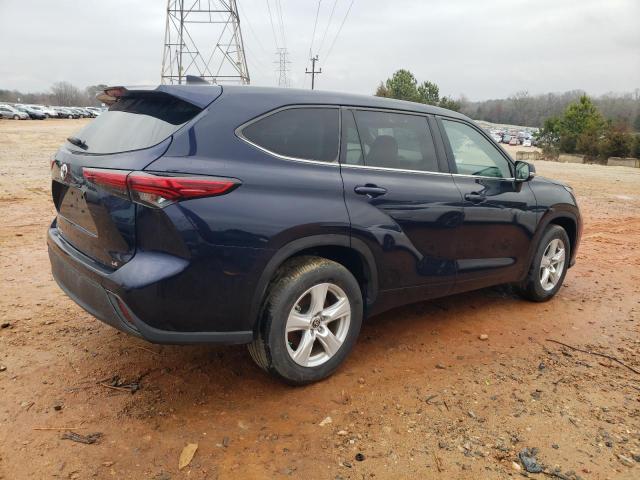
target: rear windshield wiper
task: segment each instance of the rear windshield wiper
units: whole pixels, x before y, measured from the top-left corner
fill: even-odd
[[[74,145],[79,147],[83,149],[83,150],[87,150],[88,148],[87,144],[82,140],[77,137],[67,137],[67,141]]]

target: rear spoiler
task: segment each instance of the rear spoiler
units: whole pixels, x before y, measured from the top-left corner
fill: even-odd
[[[200,84],[195,85],[169,85],[147,86],[111,86],[106,88],[95,96],[98,100],[108,105],[115,103],[120,97],[133,96],[137,93],[151,93],[155,92],[167,94],[192,104],[200,108],[205,108],[212,102],[222,94],[222,87],[218,85]]]

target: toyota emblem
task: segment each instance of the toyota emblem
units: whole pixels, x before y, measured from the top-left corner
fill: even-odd
[[[68,172],[68,165],[63,163],[60,169],[60,178],[63,180],[65,180],[67,176]]]

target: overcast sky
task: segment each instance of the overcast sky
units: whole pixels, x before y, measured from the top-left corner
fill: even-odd
[[[592,94],[632,91],[640,86],[640,0],[355,0],[330,55],[329,49],[352,0],[321,0],[313,52],[319,54],[322,71],[316,88],[372,94],[378,83],[400,68],[408,68],[420,79],[438,83],[442,94],[457,96],[463,94],[473,100],[504,97],[524,89],[533,94],[582,89]],[[117,84],[159,84],[164,39],[166,0],[0,0],[0,88],[45,92],[54,81],[67,80],[80,87],[98,83]],[[281,0],[284,26],[284,42],[277,21],[276,0],[270,0],[277,35],[275,40],[265,0],[237,0],[252,84],[276,86],[276,42],[289,50],[291,86],[310,86],[303,72],[307,66],[318,0]],[[335,1],[336,5],[332,21],[328,22]],[[209,50],[209,45],[201,45],[202,52]]]

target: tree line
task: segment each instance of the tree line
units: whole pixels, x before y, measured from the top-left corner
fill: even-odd
[[[419,84],[415,76],[408,70],[402,69],[397,71],[388,79],[385,82],[381,82],[376,91],[375,96],[411,101],[425,104],[438,106],[452,110],[459,111],[462,105],[460,101],[455,100],[446,96],[440,97],[439,87],[435,83],[428,81],[424,81]]]
[[[592,158],[627,157],[632,156],[640,159],[640,134],[633,134],[628,123],[621,119],[614,120],[605,117],[602,111],[592,99],[586,95],[582,95],[577,101],[569,104],[561,115],[551,116],[544,121],[543,126],[538,133],[539,145],[548,156],[556,156],[560,153],[576,153],[585,155]]]
[[[394,98],[439,106],[461,112],[474,119],[487,121],[493,123],[537,127],[541,127],[548,118],[562,115],[569,105],[578,101],[586,92],[579,90],[570,91],[562,93],[550,93],[538,95],[531,95],[526,91],[522,91],[505,98],[471,102],[464,95],[458,98],[440,97],[438,84],[428,81],[419,82],[411,71],[402,69],[395,72],[390,78],[380,83],[375,93],[376,96]],[[612,93],[590,98],[604,118],[625,129],[640,132],[640,89],[636,89],[635,92],[619,94]]]
[[[640,89],[628,94],[608,94],[593,98],[578,90],[558,94],[550,93],[531,97],[527,92],[520,92],[505,99],[471,102],[463,97],[456,99],[440,96],[438,84],[428,81],[419,82],[409,70],[401,69],[379,85],[375,93],[378,97],[386,97],[438,106],[461,112],[474,119],[495,123],[533,127],[541,127],[538,136],[539,144],[547,155],[556,156],[560,153],[578,153],[594,158],[623,157],[633,156],[640,159],[640,132],[640,123]]]
[[[48,92],[30,93],[26,93],[16,90],[8,90],[0,89],[0,102],[13,103],[34,104],[60,106],[100,106],[100,102],[95,98],[96,94],[108,86],[106,85],[92,85],[85,88],[81,89],[66,81],[61,81],[53,84]]]
[[[504,99],[498,99],[473,102],[463,100],[461,111],[474,119],[479,119],[494,123],[541,127],[548,118],[561,115],[569,105],[580,100],[586,93],[580,90],[561,93],[550,93],[538,95],[530,95],[525,91],[519,92]],[[605,118],[615,123],[620,124],[631,130],[640,131],[640,88],[634,92],[619,94],[611,93],[599,96],[591,97],[592,102]]]

